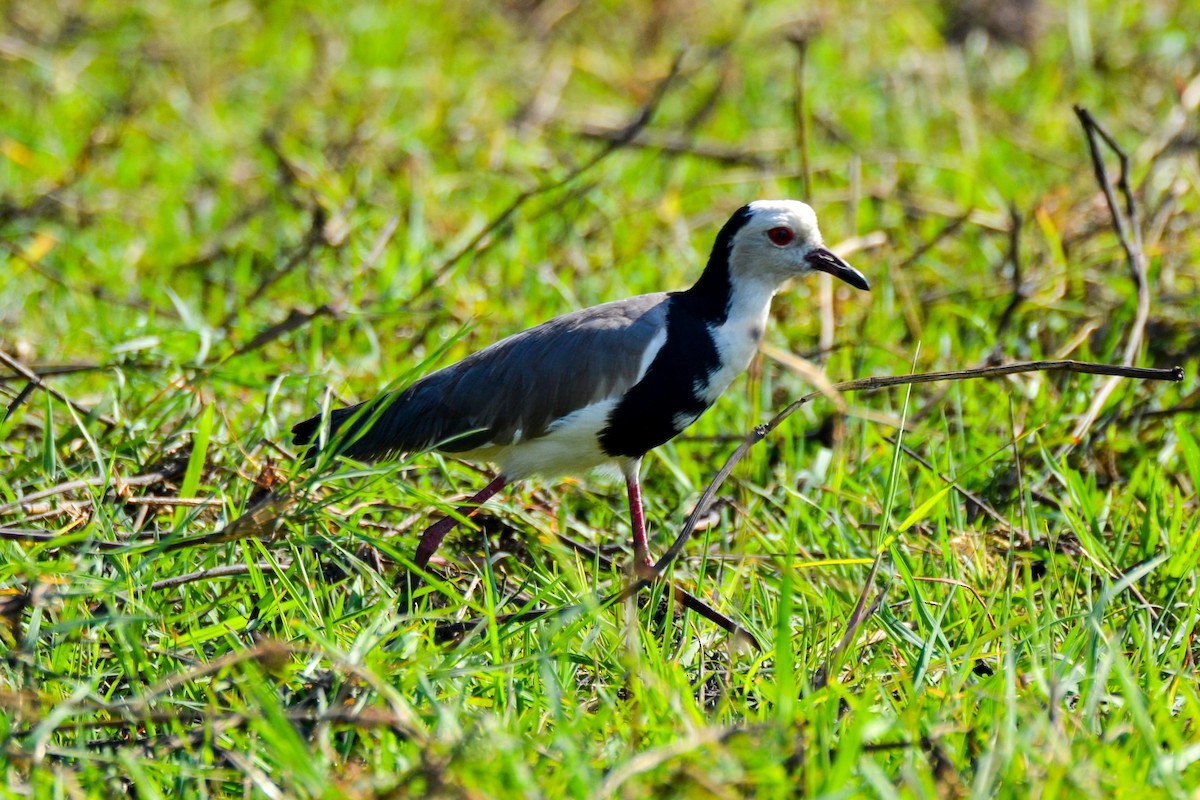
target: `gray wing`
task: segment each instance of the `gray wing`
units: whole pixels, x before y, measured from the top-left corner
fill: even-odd
[[[645,353],[656,336],[666,331],[666,292],[630,298],[566,314],[509,337],[421,379],[405,389],[331,414],[332,433],[339,435],[343,455],[368,461],[392,454],[436,448],[448,452],[463,452],[487,445],[503,445],[544,435],[553,421],[597,401],[624,393],[637,381]],[[314,440],[320,417],[298,424],[293,430],[298,444]]]

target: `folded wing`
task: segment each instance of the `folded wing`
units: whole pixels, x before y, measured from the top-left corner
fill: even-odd
[[[331,413],[329,443],[349,458],[373,460],[400,453],[436,449],[446,452],[463,452],[487,446],[503,446],[543,436],[554,421],[605,398],[621,396],[637,382],[645,368],[647,354],[666,330],[666,293],[629,298],[560,316],[489,346],[398,391]],[[318,438],[320,415],[295,425],[293,435],[297,445],[311,444]]]

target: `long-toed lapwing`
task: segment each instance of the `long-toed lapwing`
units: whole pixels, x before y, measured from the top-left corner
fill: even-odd
[[[499,465],[499,475],[458,510],[464,518],[512,481],[535,475],[550,477],[581,473],[602,465],[616,465],[626,480],[636,566],[649,563],[638,471],[644,454],[676,436],[700,417],[748,365],[761,340],[773,296],[786,280],[815,271],[827,272],[860,289],[869,290],[867,278],[824,246],[813,209],[800,201],[757,201],[740,208],[719,231],[704,271],[691,289],[637,296],[569,313],[501,340],[402,389],[361,404],[332,411],[326,444],[349,458],[369,460],[431,449]],[[413,561],[422,569],[458,520],[448,515],[423,533]],[[323,417],[315,416],[293,427],[294,441],[302,446],[317,442]]]

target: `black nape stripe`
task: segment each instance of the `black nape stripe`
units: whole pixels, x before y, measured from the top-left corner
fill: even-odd
[[[682,301],[692,313],[714,325],[721,325],[726,320],[732,290],[729,263],[734,238],[754,215],[747,204],[733,214],[717,234],[706,266],[700,277],[692,287],[679,295]]]

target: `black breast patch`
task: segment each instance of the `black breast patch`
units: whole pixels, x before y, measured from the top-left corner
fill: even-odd
[[[754,215],[748,205],[737,211],[726,223],[716,237],[706,268],[697,282],[690,289],[669,295],[667,318],[667,339],[641,380],[624,395],[611,413],[606,426],[599,436],[600,447],[611,457],[641,458],[648,451],[670,440],[711,405],[697,396],[697,387],[704,387],[720,366],[720,356],[709,329],[723,324],[727,317],[732,291],[729,261],[735,237]]]
[[[693,419],[706,410],[710,404],[696,396],[696,387],[703,387],[720,365],[719,355],[704,316],[694,314],[684,292],[670,296],[667,318],[667,338],[642,379],[625,394],[611,413],[606,426],[599,435],[600,445],[606,454],[613,457],[641,458],[648,451],[668,441],[682,431],[676,420]]]

